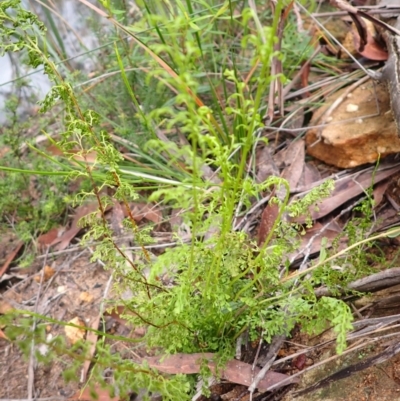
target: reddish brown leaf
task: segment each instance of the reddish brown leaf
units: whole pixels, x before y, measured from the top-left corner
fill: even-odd
[[[370,170],[363,171],[359,175],[355,176],[353,174],[342,178],[336,181],[335,188],[332,192],[330,197],[323,199],[320,203],[316,204],[319,210],[312,210],[311,215],[313,220],[316,220],[325,216],[349,200],[359,195],[365,190],[372,185],[372,183],[376,184],[396,173],[400,170],[400,165],[389,169],[383,169],[379,171],[373,176]],[[305,221],[304,217],[295,218],[295,221],[301,223]]]
[[[105,311],[104,314],[106,316],[111,316],[114,320],[123,325],[127,325],[127,321],[120,316],[123,314],[129,313],[126,308],[125,306],[119,305],[120,306],[116,306],[112,307],[112,309]]]
[[[109,394],[108,390],[100,388],[98,386],[95,388],[95,392],[97,396],[98,397],[93,397],[92,398],[90,389],[86,387],[86,388],[77,392],[67,400],[72,401],[120,401],[120,397],[111,397]]]
[[[353,26],[352,31],[355,48],[359,49],[359,53],[363,56],[371,60],[384,61],[388,59],[388,52],[375,40],[376,32],[375,28],[372,22],[362,18],[364,25],[365,23],[365,29],[367,33],[367,41],[363,49],[362,49],[360,37],[358,32],[354,25]]]
[[[16,256],[23,245],[23,243],[22,241],[18,243],[14,249],[8,256],[3,265],[0,269],[0,278],[6,272],[9,266]]]
[[[386,180],[376,185],[376,186],[373,191],[374,207],[375,208],[380,205],[386,192],[390,184],[390,180]]]
[[[37,238],[37,241],[39,245],[39,247],[44,248],[51,245],[59,236],[63,229],[62,227],[54,227],[46,233],[41,235]]]
[[[138,222],[138,223],[144,218],[156,224],[159,224],[162,220],[162,215],[161,211],[156,208],[156,206],[143,203],[135,203],[131,205],[131,212],[136,222]]]
[[[269,202],[267,206],[265,207],[263,211],[259,228],[258,237],[258,246],[262,246],[270,233],[277,218],[279,214],[279,206],[277,203],[273,203]]]
[[[2,330],[0,328],[0,339],[3,338],[1,339],[10,340],[8,338]]]
[[[333,223],[329,224],[329,228],[322,230],[324,226],[317,222],[310,229],[306,229],[306,234],[301,236],[301,243],[296,252],[292,253],[287,256],[290,261],[294,258],[293,262],[304,256],[307,251],[310,254],[314,254],[320,252],[323,238],[325,238],[327,242],[325,246],[326,248],[330,248],[333,242],[337,237],[342,230],[342,228],[337,224]],[[312,244],[309,243],[312,238]]]
[[[151,357],[145,358],[150,367],[154,368],[162,372],[170,374],[195,374],[200,372],[200,368],[202,361],[206,361],[211,371],[215,373],[216,369],[216,365],[215,361],[216,355],[212,353],[196,353],[194,354],[177,354],[169,356],[165,358],[161,357]],[[220,374],[223,379],[242,385],[248,386],[252,383],[252,379],[261,370],[257,368],[252,372],[252,365],[236,360],[232,360],[227,363],[225,369]],[[269,371],[260,383],[258,387],[259,391],[265,391],[269,386],[274,385],[287,378],[287,375],[271,371]],[[291,383],[298,382],[295,378]]]
[[[254,377],[259,373],[260,369],[258,367],[252,371],[252,366],[243,362],[235,360],[232,360],[227,363],[227,365],[223,373],[223,378],[232,382],[246,386],[250,386],[252,382]],[[288,375],[272,371],[268,371],[264,379],[259,382],[258,389],[261,391],[266,391],[269,387],[278,383],[283,380],[288,378]],[[298,379],[293,379],[290,383],[298,382]],[[285,385],[289,384],[286,381]]]
[[[97,210],[98,208],[98,202],[94,202],[89,204],[78,207],[75,211],[75,214],[70,228],[60,237],[55,239],[50,245],[60,244],[56,248],[58,251],[63,250],[67,248],[72,239],[78,234],[81,229],[78,225],[79,220],[83,217]]]
[[[311,69],[311,63],[307,61],[303,63],[303,65],[301,77],[301,84],[302,88],[307,88],[309,85],[309,77]],[[308,91],[303,94],[303,98],[306,98],[311,96],[311,93]]]

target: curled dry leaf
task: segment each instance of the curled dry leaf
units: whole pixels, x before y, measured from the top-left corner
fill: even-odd
[[[71,160],[73,160],[90,164],[96,163],[95,162],[97,158],[97,152],[93,151],[85,152],[80,151],[77,149],[68,150],[70,155],[75,154],[72,158]],[[66,154],[57,146],[53,144],[51,144],[46,148],[47,152],[53,155],[58,156],[62,156]]]
[[[321,180],[321,175],[318,169],[313,165],[309,163],[306,163],[304,169],[303,186],[307,188],[307,187],[311,187],[311,185],[320,180]],[[291,188],[292,191],[296,188]]]
[[[261,183],[265,181],[269,176],[274,175],[279,176],[280,174],[279,170],[271,153],[272,151],[268,146],[264,145],[257,148],[256,153],[256,171],[257,169],[256,178],[256,182]]]
[[[66,336],[72,344],[74,344],[84,338],[86,330],[84,329],[85,325],[85,323],[79,317],[75,317],[67,323],[71,324],[76,325],[74,326],[68,326],[70,325],[65,326],[65,330]],[[75,327],[76,326],[80,326],[83,328]]]
[[[56,272],[55,269],[47,265],[43,268],[43,280],[44,282],[47,281],[54,276],[55,272]],[[40,274],[36,276],[35,275],[34,280],[37,282],[41,282],[42,278],[42,275]]]
[[[358,49],[359,53],[363,56],[371,60],[380,61],[384,61],[388,59],[388,53],[379,42],[375,39],[377,35],[375,27],[372,22],[367,20],[363,18],[359,18],[363,21],[367,35],[367,41],[363,49],[361,50],[362,47],[361,44],[360,36],[356,28],[353,23],[351,32],[352,34],[355,48]]]
[[[81,301],[89,303],[93,301],[94,297],[93,295],[87,292],[81,292],[79,296],[79,298]]]
[[[390,180],[386,180],[376,185],[373,191],[374,206],[375,210],[381,203],[388,188],[390,184]]]

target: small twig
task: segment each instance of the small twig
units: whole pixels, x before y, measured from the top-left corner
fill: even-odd
[[[377,8],[377,6],[363,6],[362,8],[368,11],[368,14],[372,15],[376,14],[381,15],[388,14],[392,14],[397,11],[400,11],[400,7],[396,8]],[[336,12],[331,12],[313,13],[312,16],[316,18],[334,17],[339,16],[344,16],[348,15],[348,11],[334,11]]]
[[[283,88],[282,93],[283,98],[286,100],[286,97],[292,89],[297,83],[298,80],[309,66],[312,62],[315,57],[319,54],[321,50],[321,46],[318,45],[314,51],[313,53],[301,67],[299,71],[295,74],[289,83]],[[281,127],[286,123],[289,117],[282,122]]]
[[[35,340],[32,337],[31,345],[29,362],[28,367],[28,381],[27,385],[28,389],[28,399],[31,400],[33,399],[34,375],[35,356],[34,355]],[[42,288],[44,280],[44,269],[46,265],[47,259],[45,257],[42,269],[40,279],[39,287],[34,308],[34,312],[38,314],[38,307]],[[33,333],[36,328],[37,321],[36,317],[33,317],[33,323],[31,329]]]
[[[303,395],[321,388],[327,387],[330,383],[341,380],[350,376],[367,368],[384,362],[393,357],[400,352],[400,345],[396,343],[386,348],[383,352],[368,358],[362,360],[362,361],[342,369],[310,386],[305,389],[299,391],[295,393],[296,396]]]
[[[296,17],[297,29],[298,32],[301,33],[305,31],[304,27],[303,20],[300,14],[300,11],[296,2],[295,2],[293,7],[293,11]]]
[[[251,166],[254,158],[255,161],[255,149],[262,134],[264,130],[263,128],[255,131],[256,137],[253,147],[253,151],[252,151],[248,165]],[[240,212],[241,207],[242,209],[243,203],[243,195],[244,191],[243,189],[237,206],[236,209],[232,225],[234,231],[235,229],[236,231],[236,225]],[[246,178],[248,177],[250,172],[250,168],[246,170]],[[243,220],[237,225],[239,226],[243,221]]]
[[[267,391],[271,391],[279,387],[281,387],[285,384],[291,383],[293,379],[302,375],[316,368],[334,360],[349,353],[364,347],[369,344],[377,342],[375,339],[368,341],[364,341],[359,345],[353,348],[349,349],[345,351],[340,355],[335,355],[317,363],[296,373],[281,381],[272,385],[265,390]]]
[[[362,292],[372,292],[380,290],[396,285],[400,284],[400,267],[385,270],[354,281],[348,284],[347,287],[352,290]],[[329,289],[325,287],[323,287],[315,290],[315,294],[317,297],[326,296],[331,296]]]
[[[92,362],[92,357],[95,351],[96,347],[97,338],[97,334],[91,333],[94,334],[91,339],[92,341],[89,351],[90,359],[85,360],[81,373],[80,382],[82,383],[86,381],[87,375],[90,365]],[[108,280],[104,290],[102,300],[100,306],[99,314],[98,315],[92,324],[93,328],[97,330],[100,322],[103,315],[104,309],[104,304],[110,290],[113,279],[113,274],[111,274]]]
[[[272,365],[285,339],[285,335],[279,335],[274,338],[270,345],[268,353],[266,357],[267,361],[266,363],[257,375],[248,389],[249,393],[253,393],[257,387],[259,383],[265,376],[268,371]]]

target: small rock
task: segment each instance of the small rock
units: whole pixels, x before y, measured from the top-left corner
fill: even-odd
[[[315,128],[308,131],[305,138],[307,146],[307,153],[316,158],[334,166],[342,168],[349,168],[368,163],[375,163],[378,159],[394,153],[400,152],[400,140],[390,106],[390,98],[385,84],[375,84],[376,92],[372,81],[368,81],[365,85],[357,88],[353,91],[351,99],[347,98],[332,113],[332,118],[328,125],[321,129]],[[310,125],[316,125],[321,124],[321,120],[326,110],[333,101],[343,94],[343,90],[338,92],[332,97],[327,99],[326,104],[315,112]],[[358,109],[349,115],[348,108],[355,105],[356,101]],[[380,110],[378,115],[371,116],[378,113],[375,97],[375,92],[378,100]],[[337,123],[345,120],[349,120],[350,115],[354,120]]]

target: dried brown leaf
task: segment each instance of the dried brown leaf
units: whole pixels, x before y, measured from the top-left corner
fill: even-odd
[[[9,340],[8,338],[3,331],[3,330],[0,329],[0,339],[3,338],[1,339]]]
[[[44,248],[51,245],[61,234],[64,229],[63,227],[54,227],[46,233],[41,235],[37,238],[37,241],[39,245],[39,247]]]
[[[269,176],[274,175],[279,176],[279,170],[275,163],[275,162],[271,154],[271,149],[267,146],[263,146],[258,148],[256,152],[256,167],[257,171],[256,176],[256,182],[261,183],[265,181]]]
[[[94,390],[97,396],[92,398],[90,388],[86,388],[82,390],[77,391],[72,397],[68,398],[69,401],[120,401],[120,397],[111,397],[108,390],[100,388],[98,385]]]
[[[55,272],[56,272],[54,268],[51,267],[46,265],[43,270],[43,280],[44,282],[47,281],[54,276]],[[42,275],[40,274],[36,276],[35,275],[34,280],[37,282],[41,282],[42,280]]]
[[[142,203],[135,203],[131,205],[131,211],[136,222],[140,222],[144,218],[156,224],[157,224],[161,223],[162,219],[162,214],[160,210],[155,207],[157,206],[154,205]]]
[[[8,256],[5,261],[3,265],[0,269],[0,277],[4,276],[3,275],[7,270],[11,263],[17,255],[23,245],[23,243],[22,241],[18,243],[14,249]]]
[[[390,180],[386,180],[376,185],[373,191],[374,207],[375,208],[380,205],[387,190],[390,184]]]
[[[14,309],[11,304],[2,299],[0,299],[0,314],[5,314],[10,312],[14,310]]]
[[[88,331],[86,338],[86,341],[90,343],[90,348],[88,356],[88,359],[86,359],[83,365],[81,378],[81,382],[85,382],[87,377],[87,374],[91,364],[92,359],[94,355],[96,349],[96,345],[98,338],[98,337],[97,333],[92,331]],[[100,313],[92,322],[90,326],[93,330],[98,330],[101,317]]]
[[[80,340],[84,338],[86,332],[85,327],[85,323],[78,317],[76,317],[71,320],[68,323],[72,324],[76,326],[81,326],[82,328],[67,325],[64,328],[66,336],[72,344],[74,344]]]
[[[111,214],[111,226],[115,234],[115,235],[119,236],[122,234],[123,226],[123,221],[125,217],[123,208],[120,203],[115,200],[113,201],[114,205]]]
[[[273,203],[269,202],[267,206],[265,207],[263,211],[259,228],[258,237],[258,246],[262,246],[270,233],[277,218],[279,214],[279,206],[277,203]]]
[[[334,190],[332,191],[331,196],[323,200],[317,204],[318,210],[312,210],[311,215],[313,220],[316,220],[325,216],[349,200],[359,195],[373,184],[375,184],[380,182],[394,174],[400,170],[400,165],[392,168],[378,171],[373,177],[370,170],[364,171],[362,172],[356,177],[352,175],[344,177],[336,181]],[[295,221],[301,223],[305,221],[305,217],[300,217],[295,219]]]
[[[88,292],[81,292],[79,296],[79,298],[81,301],[89,303],[93,301],[94,297],[93,295]]]
[[[302,185],[305,187],[311,187],[311,185],[321,180],[321,175],[318,169],[313,165],[309,163],[306,163],[305,165],[303,179]]]
[[[199,373],[202,361],[206,361],[210,369],[214,374],[216,371],[216,365],[215,361],[216,355],[212,353],[178,354],[169,356],[165,358],[161,357],[150,357],[144,358],[150,367],[154,368],[162,372],[170,374],[192,374]],[[226,365],[224,369],[220,373],[223,379],[242,385],[249,386],[252,382],[252,378],[261,370],[257,368],[252,372],[252,365],[236,360],[231,360]],[[287,375],[271,371],[268,371],[264,379],[259,384],[258,389],[263,392],[270,386],[280,382],[288,377]]]
[[[70,228],[60,237],[54,240],[50,245],[60,244],[55,248],[59,251],[66,249],[71,241],[79,232],[82,228],[78,226],[79,220],[83,217],[97,210],[98,208],[98,202],[94,202],[89,204],[78,207],[75,211],[75,214]]]
[[[122,318],[122,314],[128,315],[131,314],[133,315],[125,306],[121,305],[112,308],[111,310],[104,312],[104,316],[109,316],[111,317],[117,322],[121,325],[129,328],[131,325],[126,319]],[[138,338],[143,337],[146,333],[146,329],[143,327],[135,327],[131,333],[134,338]]]
[[[297,141],[293,141],[288,147],[285,154],[287,167],[282,171],[282,177],[288,181],[290,188],[296,188],[303,174],[305,163],[305,140],[299,140]]]
[[[361,55],[371,60],[384,61],[388,59],[388,52],[384,49],[382,45],[375,40],[375,38],[377,35],[376,30],[372,22],[365,19],[361,18],[365,27],[367,39],[363,49],[362,49],[360,37],[359,33],[353,23],[352,26],[352,33],[355,47]]]

